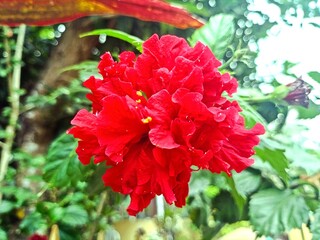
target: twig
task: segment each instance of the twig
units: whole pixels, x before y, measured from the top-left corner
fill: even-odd
[[[100,217],[105,204],[105,202],[107,199],[107,191],[103,191],[105,192],[102,192],[101,197],[99,204],[97,208],[97,217],[95,221],[93,223],[90,230],[89,237],[88,239],[91,240],[94,238],[95,233],[97,225],[98,222]]]
[[[6,175],[9,163],[12,157],[12,150],[13,142],[15,137],[15,133],[19,112],[20,101],[19,96],[20,83],[21,73],[21,66],[23,47],[26,29],[26,25],[20,25],[18,31],[15,53],[13,59],[15,61],[12,74],[8,74],[8,81],[9,99],[11,110],[8,124],[5,130],[5,139],[2,147],[0,169],[0,189],[4,179]],[[7,66],[10,67],[11,62],[10,64],[11,58],[8,54],[8,59]],[[2,199],[2,195],[0,192],[0,204]],[[10,50],[11,49],[7,49],[9,55]]]

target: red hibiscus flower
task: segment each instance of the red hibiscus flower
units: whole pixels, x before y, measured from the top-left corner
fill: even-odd
[[[179,207],[185,205],[192,169],[207,169],[214,173],[226,172],[230,176],[232,170],[240,172],[252,164],[253,147],[259,143],[258,135],[263,134],[265,130],[261,124],[255,125],[251,130],[245,129],[243,117],[239,113],[241,109],[236,101],[231,101],[223,95],[224,91],[230,96],[237,90],[237,81],[228,74],[221,74],[218,70],[220,63],[208,48],[200,43],[191,48],[184,39],[169,35],[159,38],[156,34],[143,43],[143,53],[137,57],[131,52],[124,52],[119,55],[119,62],[115,62],[109,53],[104,54],[98,68],[103,79],[90,78],[83,84],[92,91],[87,97],[92,101],[92,113],[81,109],[71,122],[74,126],[67,132],[80,140],[77,150],[80,161],[87,165],[92,157],[97,164],[104,160],[110,167],[103,177],[104,184],[121,193],[130,195],[131,202],[127,210],[130,215],[135,215],[147,207],[155,195],[163,195],[166,201]]]

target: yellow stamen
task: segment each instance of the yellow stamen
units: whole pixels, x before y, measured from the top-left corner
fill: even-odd
[[[141,103],[141,99],[139,99],[135,101],[138,103]]]
[[[152,120],[153,119],[149,116],[146,118],[140,120],[145,124],[147,124],[151,122]]]
[[[142,91],[136,91],[136,94],[141,97],[142,95],[143,97],[143,95]]]

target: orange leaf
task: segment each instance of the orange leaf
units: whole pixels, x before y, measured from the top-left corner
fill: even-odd
[[[122,15],[134,17],[143,20],[164,22],[180,28],[185,28],[192,27],[196,28],[202,26],[202,22],[192,16],[186,11],[180,8],[172,6],[162,0],[0,0],[0,24],[15,26],[22,23],[39,26],[48,25],[70,21],[84,16],[95,15]]]

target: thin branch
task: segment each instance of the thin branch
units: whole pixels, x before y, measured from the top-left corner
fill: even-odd
[[[3,181],[6,175],[9,163],[12,157],[12,148],[19,114],[20,98],[19,94],[21,73],[21,67],[23,47],[26,29],[26,25],[20,25],[18,31],[15,53],[13,59],[15,62],[13,66],[13,70],[12,75],[10,73],[8,76],[8,81],[9,97],[8,97],[10,104],[11,110],[8,124],[5,130],[5,139],[2,147],[0,169],[0,189],[3,184]],[[12,59],[8,58],[8,67],[10,67],[10,63]],[[0,204],[2,199],[2,195],[0,192]],[[7,49],[8,53],[8,55],[11,49]],[[10,55],[7,56],[10,57]]]
[[[97,215],[96,220],[92,223],[88,239],[90,240],[94,239],[94,237],[96,230],[98,222],[104,208],[106,200],[107,200],[107,191],[103,191],[105,192],[102,192],[101,197],[99,204],[97,208]]]

